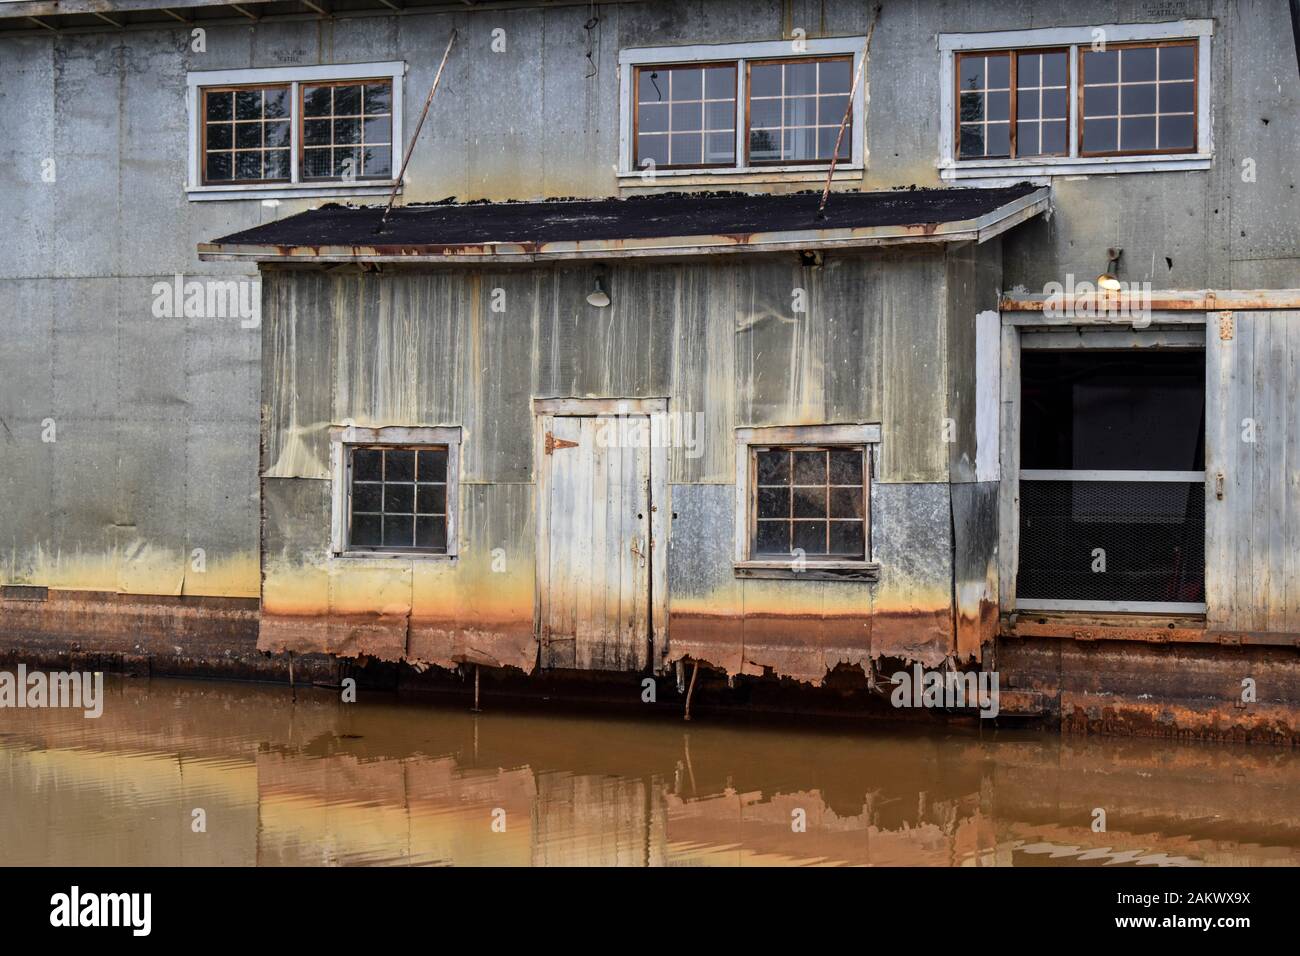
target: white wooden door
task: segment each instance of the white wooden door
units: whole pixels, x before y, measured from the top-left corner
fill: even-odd
[[[1206,559],[1207,616],[1211,629],[1235,632],[1300,633],[1300,386],[1300,311],[1228,312],[1207,314]]]
[[[538,547],[541,660],[544,667],[629,671],[644,670],[649,660],[650,597],[651,455],[643,443],[624,440],[639,417],[649,429],[647,416],[601,417],[548,415],[541,418],[542,451],[539,496]]]

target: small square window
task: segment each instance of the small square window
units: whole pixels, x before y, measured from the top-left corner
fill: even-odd
[[[350,427],[332,429],[336,481],[333,549],[335,554],[418,554],[453,556],[456,552],[456,479],[460,429],[456,428],[372,429]]]
[[[737,430],[737,471],[738,475],[736,557],[737,574],[784,577],[815,568],[839,577],[873,568],[870,551],[870,482],[873,450],[880,438],[877,424],[746,428]]]

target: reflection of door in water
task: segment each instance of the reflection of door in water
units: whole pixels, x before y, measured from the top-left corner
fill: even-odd
[[[620,418],[588,416],[543,416],[541,434],[543,449],[540,481],[538,561],[542,667],[594,670],[641,670],[647,666],[649,637],[650,527],[650,454],[644,442],[626,440],[631,428],[642,423],[648,433],[648,416],[624,416]]]

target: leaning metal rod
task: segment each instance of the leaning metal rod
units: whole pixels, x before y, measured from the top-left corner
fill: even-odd
[[[453,28],[448,43],[422,110],[421,115],[404,155],[402,163],[380,223],[381,230],[385,225],[394,203],[398,189],[403,181],[405,172],[428,112],[449,55],[457,35],[457,31]]]
[[[685,703],[684,721],[691,721],[691,702],[698,672],[698,661],[694,661]]]
[[[823,219],[840,148],[846,127],[849,121],[853,108],[856,91],[863,74],[869,55],[871,41],[881,9],[879,3],[875,8],[866,38],[864,52],[851,87],[844,116],[839,127],[826,182],[818,208],[816,219]]]

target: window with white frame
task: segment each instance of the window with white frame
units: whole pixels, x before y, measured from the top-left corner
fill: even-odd
[[[622,98],[620,174],[643,175],[648,171],[670,175],[748,172],[798,171],[835,162],[849,169],[863,161],[861,89],[850,95],[863,48],[863,38],[848,38],[625,50],[620,55]]]
[[[190,129],[188,194],[192,200],[307,195],[331,196],[382,193],[391,189],[395,171],[395,148],[400,148],[402,83],[405,66],[399,62],[198,72],[188,74]]]
[[[855,571],[873,568],[870,533],[870,502],[873,461],[880,434],[878,425],[826,425],[822,426],[781,426],[738,429],[736,442],[737,495],[735,562],[738,573],[755,576],[764,571],[786,576],[820,570]]]
[[[1208,168],[1211,160],[1209,66],[1212,21],[1191,20],[1172,23],[1053,28],[995,33],[941,35],[942,76],[940,165],[944,179]]]
[[[411,555],[454,556],[457,552],[456,527],[460,428],[364,428],[349,426],[331,429],[331,450],[334,481],[331,541],[335,555]]]

